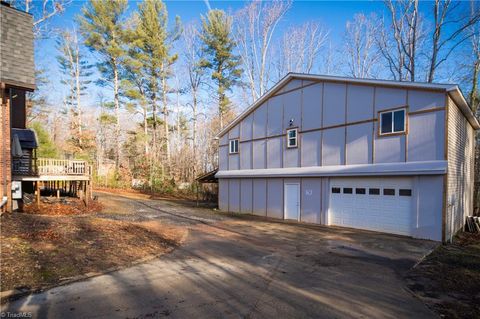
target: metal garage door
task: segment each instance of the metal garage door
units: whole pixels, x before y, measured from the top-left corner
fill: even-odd
[[[329,221],[329,225],[334,225],[378,231],[404,235],[410,235],[412,222],[412,199],[413,191],[411,178],[339,178],[330,180]]]

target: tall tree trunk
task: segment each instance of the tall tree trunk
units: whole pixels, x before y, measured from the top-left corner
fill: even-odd
[[[115,135],[116,148],[115,151],[115,167],[118,172],[119,167],[120,159],[120,118],[119,90],[118,69],[118,65],[116,59],[112,59],[112,64],[114,76],[114,103],[116,120]]]
[[[478,85],[480,69],[480,59],[477,59],[474,63],[473,67],[472,82],[472,86],[471,91],[469,95],[469,101],[472,109],[475,114],[477,111],[479,100],[478,92],[479,90]]]
[[[167,169],[171,168],[170,167],[170,148],[169,141],[170,143],[169,134],[168,114],[167,95],[167,88],[166,77],[162,75],[162,95],[163,109],[164,125],[165,143],[165,147],[167,163]]]
[[[440,38],[441,28],[439,18],[440,20],[439,13],[439,0],[435,0],[433,9],[434,11],[434,23],[435,29],[432,36],[432,56],[430,61],[430,65],[428,77],[428,83],[432,83],[434,79],[436,62],[438,54],[438,43]]]
[[[77,48],[76,61],[76,65],[75,63],[76,71],[76,75],[75,79],[76,83],[75,82],[76,88],[76,93],[77,115],[77,119],[79,143],[80,147],[82,147],[82,115],[81,98],[81,94],[80,73],[80,65],[79,56],[80,54],[78,49]]]
[[[194,178],[196,178],[197,172],[196,168],[197,168],[197,115],[197,93],[195,88],[192,92],[193,98],[193,131],[192,135],[193,151],[193,174]]]
[[[218,100],[218,109],[219,115],[220,129],[222,129],[224,125],[223,124],[224,109],[225,107],[224,102],[225,104],[225,98],[223,88],[220,80],[217,80],[218,86],[217,90]],[[217,69],[217,74],[222,74],[222,68],[220,64]]]

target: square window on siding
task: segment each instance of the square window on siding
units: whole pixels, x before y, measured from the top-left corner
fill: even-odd
[[[380,135],[386,135],[396,133],[404,133],[406,130],[406,109],[399,109],[399,110],[380,112]]]
[[[343,188],[343,193],[346,194],[351,194],[353,193],[353,189],[351,188]]]
[[[364,188],[356,188],[356,192],[354,193],[359,194],[366,194],[366,189]]]
[[[387,189],[383,189],[383,195],[394,196],[395,194],[395,189],[389,189],[385,188]]]
[[[239,141],[238,139],[234,139],[229,141],[229,152],[230,154],[234,154],[238,153],[239,145]]]
[[[294,148],[298,146],[298,131],[295,127],[295,129],[291,129],[287,130],[287,147],[290,148]]]
[[[369,191],[369,195],[380,195],[380,189],[378,188],[370,188]]]
[[[332,187],[332,193],[340,193],[340,190],[342,190],[338,187]]]
[[[412,190],[410,189],[400,189],[399,192],[399,196],[412,196]]]

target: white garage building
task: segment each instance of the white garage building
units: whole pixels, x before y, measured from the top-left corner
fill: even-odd
[[[290,73],[219,133],[219,170],[216,176],[219,180],[219,206],[221,210],[313,223],[357,228],[441,241],[445,241],[463,226],[466,216],[473,213],[474,131],[480,127],[457,85],[415,83],[297,74]]]

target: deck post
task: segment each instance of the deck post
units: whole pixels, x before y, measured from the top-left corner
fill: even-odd
[[[39,184],[40,182],[38,181],[35,183],[36,187],[36,202],[38,208],[40,204],[40,189]]]
[[[85,205],[88,206],[89,199],[90,195],[88,182],[86,182],[84,183],[85,187],[85,195],[86,193],[85,200]]]

